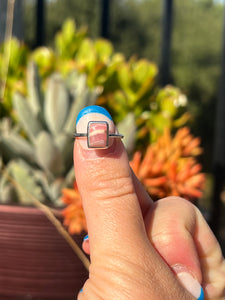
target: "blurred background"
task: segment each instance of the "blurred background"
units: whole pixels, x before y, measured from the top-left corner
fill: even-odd
[[[127,61],[131,59],[147,59],[159,66],[158,84],[161,88],[169,84],[178,87],[188,100],[187,109],[190,115],[188,125],[194,135],[200,137],[204,153],[199,159],[207,176],[204,196],[200,198],[198,204],[209,222],[225,251],[225,192],[224,188],[225,152],[225,98],[224,87],[225,74],[224,59],[225,55],[224,42],[225,35],[224,26],[224,2],[217,0],[94,0],[18,0],[14,1],[0,0],[0,40],[3,44],[10,32],[10,23],[12,27],[12,34],[26,45],[29,51],[33,51],[39,47],[44,46],[54,48],[56,34],[60,31],[65,20],[69,18],[74,20],[77,28],[86,30],[88,37],[93,40],[100,37],[107,39],[112,43],[115,53],[122,53]],[[10,12],[10,3],[14,10]],[[1,117],[7,113],[2,112]]]

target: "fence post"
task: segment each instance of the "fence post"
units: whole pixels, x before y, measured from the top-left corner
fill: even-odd
[[[109,39],[109,30],[110,12],[110,1],[112,0],[102,0],[101,3],[101,36],[105,38]]]
[[[213,163],[214,185],[213,200],[212,204],[211,227],[217,237],[218,237],[220,222],[221,210],[222,206],[221,195],[222,190],[225,179],[225,83],[224,85],[225,79],[225,8],[224,10],[224,14],[223,35],[222,57],[221,66],[221,74],[218,98],[216,110],[215,135],[214,133],[214,148]]]
[[[12,22],[12,35],[19,39],[19,40],[23,40],[24,36],[23,12],[23,0],[0,0],[0,43],[4,41],[7,36],[7,30],[9,26],[9,24],[5,24],[8,22]]]
[[[36,0],[36,47],[41,46],[44,44],[45,36],[45,0]]]
[[[173,0],[164,0],[163,2],[163,6],[162,27],[162,31],[161,52],[161,61],[160,68],[159,81],[162,86],[163,86],[171,82],[170,65],[171,40],[172,34],[172,26],[173,6]]]

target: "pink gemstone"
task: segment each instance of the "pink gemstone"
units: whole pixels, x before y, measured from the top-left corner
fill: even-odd
[[[88,129],[88,147],[91,148],[107,148],[108,146],[108,123],[106,122],[96,122],[92,121],[94,122],[89,122]]]

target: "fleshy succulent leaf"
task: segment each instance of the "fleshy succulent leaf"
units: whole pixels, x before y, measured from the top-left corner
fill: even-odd
[[[27,82],[28,93],[29,97],[29,101],[30,107],[35,116],[36,116],[41,113],[42,109],[42,103],[43,101],[41,93],[40,83],[40,79],[38,75],[38,71],[36,65],[32,62],[31,61],[28,67]]]
[[[44,200],[44,196],[41,189],[35,180],[33,176],[31,176],[32,170],[23,163],[13,161],[15,162],[10,163],[9,167],[9,171],[16,183],[16,191],[17,191],[20,202],[27,205],[33,204],[33,197],[37,198],[40,202]]]
[[[117,127],[120,133],[124,135],[124,137],[123,142],[128,153],[129,154],[131,154],[134,149],[135,144],[136,130],[135,117],[133,113],[129,113],[120,123],[118,123]]]
[[[92,105],[96,103],[97,98],[98,94],[97,89],[91,91],[87,86],[86,81],[86,77],[85,75],[81,75],[77,76],[79,75],[75,73],[70,76],[69,80],[70,82],[69,83],[70,87],[74,87],[71,91],[72,96],[73,98],[70,110],[65,124],[64,131],[69,134],[72,134],[75,129],[75,123],[74,123],[79,112],[82,109],[86,106]]]
[[[71,167],[72,162],[73,144],[73,140],[72,131],[71,133],[72,134],[62,133],[56,136],[55,137],[54,141],[62,156],[63,162],[65,169],[66,170]]]
[[[7,135],[6,135],[1,138],[0,145],[2,153],[6,160],[15,159],[13,158],[19,157],[24,159],[29,162],[34,163],[35,161],[35,157],[33,148],[29,142],[18,134],[16,133],[11,133]]]
[[[26,132],[33,142],[38,134],[43,128],[42,124],[41,123],[35,116],[33,112],[28,103],[24,97],[18,93],[17,92],[14,96],[14,107],[21,123]]]
[[[53,140],[51,135],[47,132],[46,131],[42,131],[38,136],[36,140],[36,153],[38,162],[41,167],[49,174],[51,174],[55,176],[62,174],[64,169],[63,161],[62,156],[59,150],[55,144]]]
[[[112,44],[108,41],[103,39],[98,39],[95,43],[95,48],[98,56],[101,61],[108,64],[109,58],[113,53],[113,48]]]
[[[67,90],[64,84],[60,75],[58,74],[54,74],[51,78],[48,85],[46,93],[44,110],[45,118],[47,125],[51,132],[55,135],[59,133],[63,126],[67,118],[68,111],[69,107],[69,98]]]

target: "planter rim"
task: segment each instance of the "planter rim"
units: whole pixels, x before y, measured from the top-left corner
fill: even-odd
[[[3,204],[0,204],[0,212],[4,212],[6,213],[10,212],[11,213],[15,213],[17,214],[18,212],[23,213],[27,213],[33,215],[42,215],[44,214],[42,210],[40,208],[33,206],[14,205]],[[53,208],[56,209],[57,211],[57,208]],[[59,208],[58,208],[59,210],[61,209]]]

